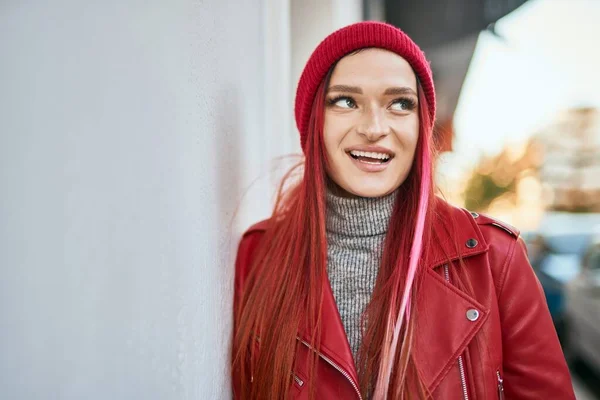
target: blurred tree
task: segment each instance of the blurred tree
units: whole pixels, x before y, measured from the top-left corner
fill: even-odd
[[[470,210],[479,211],[485,211],[491,204],[494,200],[508,193],[514,193],[516,186],[516,176],[504,176],[503,179],[494,178],[493,174],[486,168],[478,168],[473,173],[470,178],[464,191],[465,207]],[[492,163],[496,164],[498,160],[491,160]]]
[[[537,141],[531,140],[520,146],[507,146],[497,155],[484,157],[471,175],[463,192],[466,209],[485,212],[496,199],[502,198],[516,206],[518,182],[525,176],[536,176],[541,161],[540,148]]]
[[[490,175],[481,173],[480,171],[475,171],[471,177],[465,191],[465,207],[470,210],[481,211],[486,210],[495,199],[506,193],[514,191],[515,185],[513,181],[507,186],[502,186],[496,183]]]

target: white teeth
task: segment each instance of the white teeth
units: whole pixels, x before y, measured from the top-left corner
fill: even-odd
[[[353,156],[360,157],[365,157],[377,159],[386,160],[390,158],[390,155],[385,153],[369,152],[359,151],[353,150],[350,152]]]

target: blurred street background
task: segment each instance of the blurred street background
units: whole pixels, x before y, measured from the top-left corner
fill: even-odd
[[[228,366],[234,256],[240,235],[249,225],[270,215],[275,184],[289,165],[287,155],[301,153],[292,111],[296,84],[307,59],[319,41],[335,29],[360,20],[384,20],[405,30],[424,50],[432,64],[438,100],[436,135],[441,151],[436,172],[440,193],[454,204],[504,220],[521,230],[572,371],[578,399],[600,399],[600,24],[600,0],[105,0],[101,2],[0,0],[0,322],[0,399],[230,399]]]

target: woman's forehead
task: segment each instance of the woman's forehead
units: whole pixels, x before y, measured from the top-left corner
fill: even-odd
[[[339,84],[359,86],[366,85],[399,86],[405,86],[416,90],[416,76],[410,64],[403,58],[397,54],[387,50],[376,48],[368,48],[348,55],[344,57],[339,61],[334,69],[330,82],[330,86]]]

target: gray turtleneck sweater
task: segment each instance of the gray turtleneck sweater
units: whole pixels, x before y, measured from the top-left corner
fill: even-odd
[[[395,200],[396,192],[381,198],[342,198],[328,191],[327,196],[327,272],[332,290],[348,339],[355,362],[362,339],[360,324],[361,316],[370,300],[376,280],[382,256],[383,246]]]

